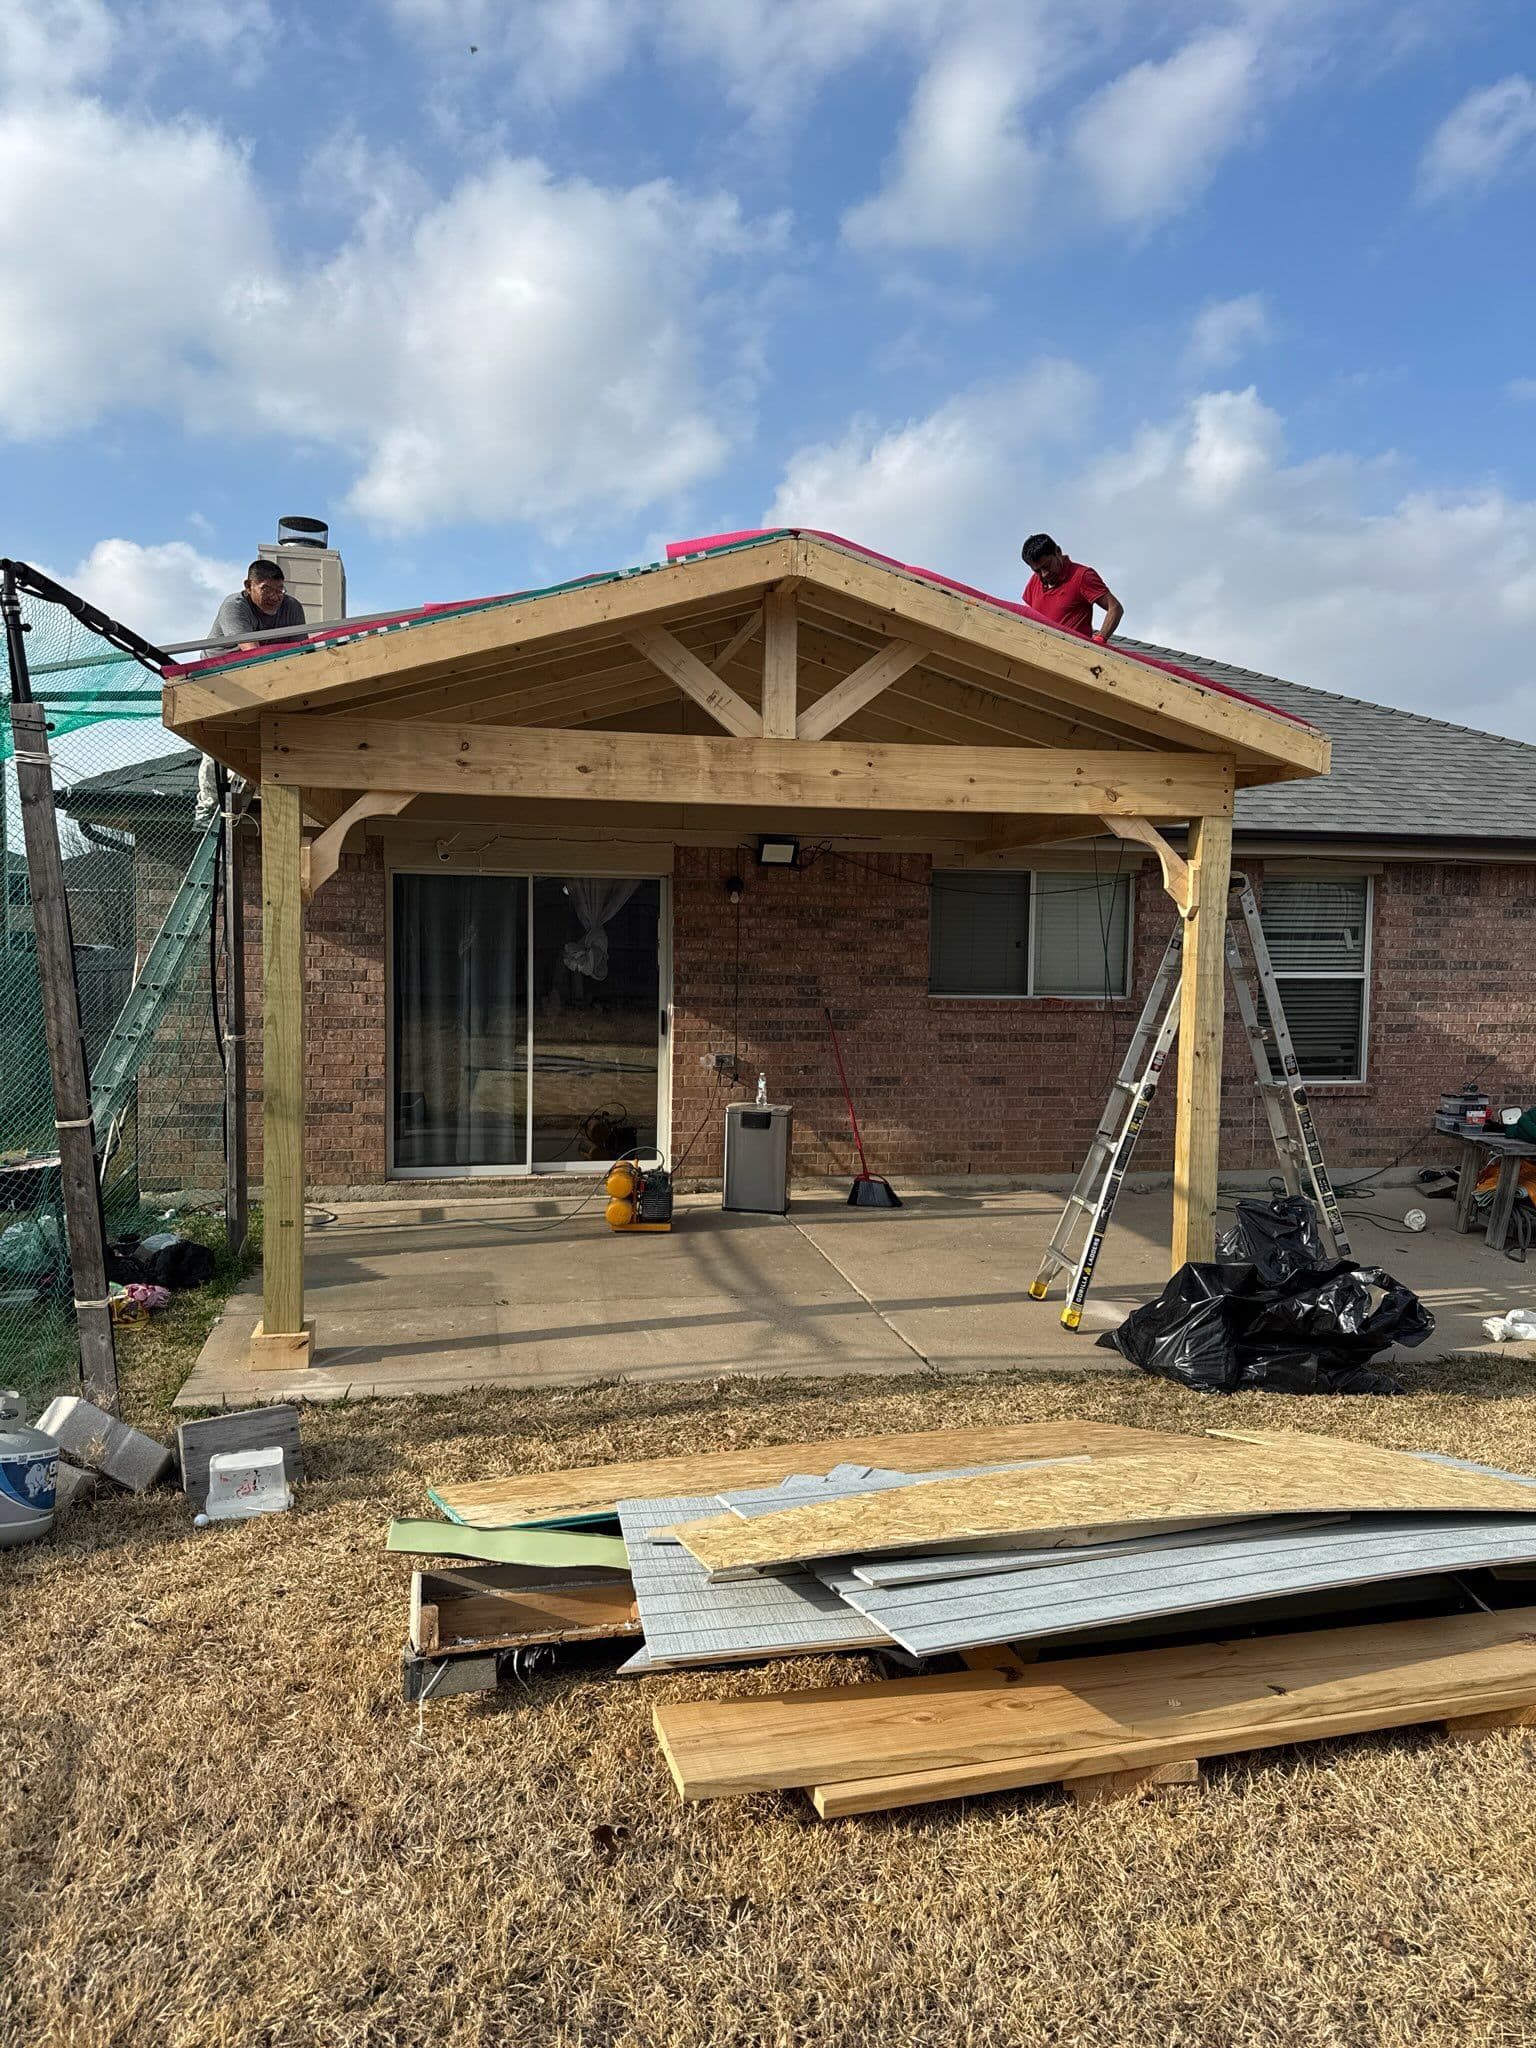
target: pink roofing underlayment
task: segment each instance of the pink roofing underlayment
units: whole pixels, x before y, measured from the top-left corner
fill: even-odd
[[[953,592],[1026,620],[1053,634],[1063,630],[1021,601],[1007,600],[933,571],[912,565],[831,532],[807,529],[746,529],[669,543],[665,554],[670,564],[695,556],[789,534],[816,538],[933,586]],[[423,605],[371,620],[365,629],[346,622],[306,635],[308,646],[428,620],[435,616],[477,609],[543,593],[515,592],[485,598]],[[1123,648],[1114,649],[1123,658],[1162,670],[1205,691],[1247,703],[1309,731],[1313,729],[1306,721],[1231,686],[1191,672],[1175,664]],[[166,665],[161,672],[166,679],[182,679],[263,656],[233,649],[192,662]],[[267,656],[289,651],[285,643],[262,650]]]

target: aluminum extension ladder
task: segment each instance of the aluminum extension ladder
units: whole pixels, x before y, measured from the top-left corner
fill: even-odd
[[[188,949],[195,942],[202,942],[211,910],[221,829],[221,814],[215,814],[199,839],[187,871],[148,950],[123,1007],[91,1067],[91,1105],[98,1146],[104,1141],[109,1125],[131,1100],[143,1052],[169,1008]]]
[[[1178,1030],[1184,926],[1180,920],[1169,940],[1086,1158],[1066,1202],[1029,1292],[1033,1299],[1044,1299],[1057,1273],[1073,1274],[1060,1322],[1069,1329],[1078,1328],[1111,1217]],[[1232,874],[1225,927],[1225,957],[1285,1187],[1293,1195],[1309,1188],[1338,1259],[1352,1254],[1299,1067],[1252,887],[1246,875]],[[1282,1070],[1277,1078],[1270,1068],[1269,1045],[1239,941],[1239,919],[1246,932]]]

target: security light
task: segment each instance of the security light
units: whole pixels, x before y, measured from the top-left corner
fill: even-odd
[[[759,863],[764,866],[793,867],[798,866],[799,844],[797,839],[764,837],[759,840],[758,857]]]

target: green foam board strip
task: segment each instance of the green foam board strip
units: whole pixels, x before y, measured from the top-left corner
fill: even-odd
[[[408,1519],[391,1521],[385,1547],[392,1552],[549,1568],[598,1566],[627,1569],[628,1557],[623,1538],[530,1528],[478,1530],[427,1520]]]

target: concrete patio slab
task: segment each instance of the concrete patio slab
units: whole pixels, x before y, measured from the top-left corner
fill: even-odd
[[[798,1194],[789,1218],[724,1214],[713,1196],[684,1197],[670,1236],[614,1235],[593,1206],[572,1217],[570,1198],[356,1205],[336,1210],[336,1221],[307,1233],[309,1308],[319,1324],[316,1363],[305,1372],[252,1372],[245,1344],[261,1310],[255,1284],[232,1297],[177,1401],[178,1408],[241,1406],[268,1399],[321,1400],[620,1379],[708,1379],[726,1375],[834,1377],[899,1372],[1119,1370],[1122,1361],[1093,1341],[1160,1286],[1167,1273],[1171,1202],[1168,1192],[1127,1194],[1119,1206],[1080,1333],[1060,1328],[1061,1287],[1046,1304],[1026,1297],[1062,1198],[1040,1190],[906,1189],[900,1211],[850,1210],[842,1187]],[[1411,1188],[1385,1188],[1349,1222],[1357,1258],[1393,1272],[1426,1297],[1440,1324],[1423,1357],[1490,1349],[1481,1318],[1536,1298],[1522,1268],[1451,1228],[1451,1204],[1430,1203],[1430,1229],[1409,1234],[1399,1219],[1419,1198]]]

